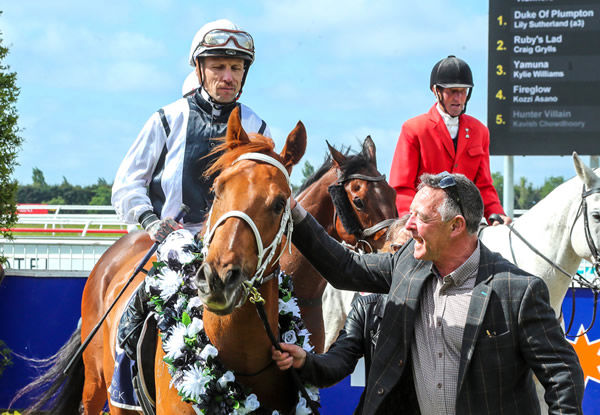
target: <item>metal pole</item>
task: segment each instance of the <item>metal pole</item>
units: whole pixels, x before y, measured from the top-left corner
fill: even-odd
[[[506,213],[510,218],[514,217],[514,161],[512,155],[505,155],[504,158],[504,174],[503,197],[503,207]]]

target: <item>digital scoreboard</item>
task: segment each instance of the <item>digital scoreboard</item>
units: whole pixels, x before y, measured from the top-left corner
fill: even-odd
[[[600,0],[489,0],[488,108],[488,127],[490,131],[490,153],[494,155],[568,155],[575,151],[581,154],[600,155]]]

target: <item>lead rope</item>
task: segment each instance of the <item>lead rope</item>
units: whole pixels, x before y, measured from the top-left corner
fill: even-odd
[[[283,352],[282,348],[273,333],[271,328],[263,305],[265,301],[256,288],[253,286],[253,291],[249,297],[249,301],[255,304],[257,312],[265,328],[265,330],[272,344],[278,351]],[[306,401],[313,414],[319,415],[319,410],[320,404],[311,399],[304,385],[300,379],[299,375],[296,369],[292,366],[289,370],[295,385]]]

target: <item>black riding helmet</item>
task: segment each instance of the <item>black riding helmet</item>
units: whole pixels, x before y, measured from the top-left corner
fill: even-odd
[[[466,112],[466,105],[470,98],[474,84],[471,69],[467,63],[453,55],[449,55],[448,57],[441,60],[434,65],[430,77],[430,90],[434,87],[447,88],[469,88],[465,105],[462,113]],[[434,91],[440,103],[445,109],[443,101],[440,94],[436,91]]]

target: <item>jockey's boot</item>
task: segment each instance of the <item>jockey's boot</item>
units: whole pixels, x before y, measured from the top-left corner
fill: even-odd
[[[127,356],[133,361],[137,361],[137,352],[136,354],[137,345],[144,322],[149,311],[148,301],[151,299],[146,291],[143,281],[129,301],[121,317],[118,328],[117,335],[117,341],[120,347],[123,348]]]

